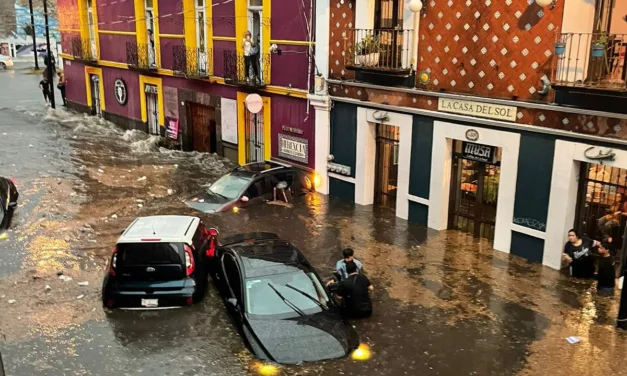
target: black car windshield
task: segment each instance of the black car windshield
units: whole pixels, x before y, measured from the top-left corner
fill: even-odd
[[[314,314],[322,311],[328,304],[328,296],[314,273],[300,271],[246,279],[246,311],[254,319],[284,319],[300,316],[297,312],[282,300],[281,295],[306,315]],[[317,298],[320,305],[310,298]],[[276,288],[275,292],[272,287]]]
[[[228,174],[219,179],[211,185],[208,189],[210,193],[214,193],[220,196],[222,196],[228,199],[236,199],[239,195],[251,180],[251,179],[241,176],[236,176]]]

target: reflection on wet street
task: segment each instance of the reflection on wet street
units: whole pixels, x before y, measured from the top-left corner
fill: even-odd
[[[9,71],[0,73],[0,85],[17,87],[13,93],[0,95],[0,131],[4,143],[0,151],[0,175],[15,177],[22,196],[7,240],[0,240],[0,349],[9,375],[248,375],[259,371],[232,324],[213,286],[203,302],[190,308],[148,312],[103,312],[99,293],[108,257],[119,234],[136,216],[158,214],[194,214],[181,200],[233,167],[227,160],[213,155],[172,151],[159,148],[157,139],[135,131],[124,131],[102,120],[58,110],[46,111],[36,89],[37,77]],[[200,216],[207,224],[217,227],[223,236],[245,231],[273,231],[299,247],[323,277],[329,277],[343,247],[353,248],[375,286],[373,317],[353,324],[372,353],[369,360],[345,359],[279,368],[280,375],[624,375],[621,362],[627,350],[627,336],[614,328],[618,297],[598,298],[591,282],[574,281],[558,272],[494,250],[487,244],[455,231],[432,232],[397,218],[390,211],[357,206],[316,194],[298,198],[293,208],[264,204],[237,212]],[[579,336],[582,342],[571,346],[565,337]]]

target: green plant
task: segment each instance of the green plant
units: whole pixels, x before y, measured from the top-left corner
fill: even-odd
[[[356,44],[356,50],[360,52],[361,55],[372,53],[379,52],[380,43],[378,37],[371,35],[366,35],[362,40]]]
[[[601,46],[602,45],[607,45],[608,41],[608,36],[605,34],[603,34],[596,40],[595,45]]]

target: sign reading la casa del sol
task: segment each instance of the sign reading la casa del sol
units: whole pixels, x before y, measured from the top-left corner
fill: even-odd
[[[438,105],[438,110],[444,112],[488,118],[498,120],[512,121],[515,122],[517,114],[517,107],[478,102],[444,98],[439,98]]]

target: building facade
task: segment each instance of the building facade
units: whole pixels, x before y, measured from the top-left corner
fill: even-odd
[[[456,229],[491,241],[494,248],[560,269],[561,255],[570,227],[596,239],[612,235],[620,243],[626,216],[605,214],[621,212],[627,192],[627,101],[625,97],[625,55],[627,36],[624,3],[607,0],[330,0],[328,90],[331,106],[328,122],[327,174],[322,175],[330,194],[363,205],[377,205],[393,209],[398,217],[438,230]]]
[[[314,61],[313,9],[310,2],[295,2],[284,0],[238,0],[234,1],[194,0],[58,0],[58,7],[68,102],[73,108],[101,116],[128,129],[140,129],[152,134],[165,136],[178,149],[217,153],[240,163],[277,159],[308,169],[315,168],[315,111],[306,95],[313,91]],[[251,34],[252,44],[243,44],[246,31]]]

